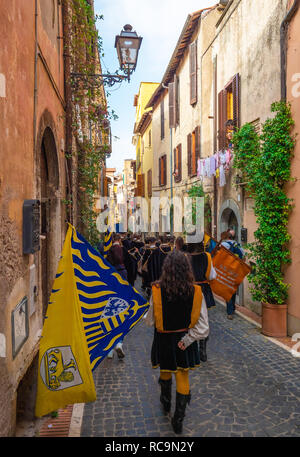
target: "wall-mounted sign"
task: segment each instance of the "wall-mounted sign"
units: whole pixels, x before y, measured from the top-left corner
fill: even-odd
[[[13,357],[14,359],[27,339],[29,334],[28,306],[28,302],[27,297],[24,297],[18,304],[12,312],[11,318],[12,330],[12,349]]]

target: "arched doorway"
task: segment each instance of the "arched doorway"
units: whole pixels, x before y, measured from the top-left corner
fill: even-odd
[[[239,206],[237,204],[234,200],[229,199],[224,201],[220,208],[218,222],[218,239],[220,239],[221,233],[225,231],[229,228],[234,228],[236,235],[236,241],[240,243],[241,241],[241,231],[242,223],[241,219]]]
[[[230,228],[235,230],[236,237],[235,237],[238,242],[239,224],[235,213],[232,209],[226,208],[223,212],[221,216],[221,233],[226,230]]]
[[[40,242],[40,251],[34,255],[34,260],[38,267],[39,277],[38,285],[39,295],[39,305],[38,312],[45,316],[47,309],[50,294],[57,267],[57,264],[61,250],[61,240],[62,222],[60,198],[60,182],[59,163],[57,150],[54,123],[49,112],[45,112],[41,119],[36,144],[35,168],[36,174],[36,197],[41,203],[41,232],[42,238]],[[22,424],[30,422],[34,420],[34,410],[36,394],[38,363],[38,355],[36,355],[21,380],[17,388],[16,405],[16,425],[21,434],[22,431]]]
[[[61,218],[59,212],[60,201],[57,197],[57,193],[59,186],[59,170],[56,143],[53,131],[48,125],[45,129],[41,139],[39,160],[40,176],[40,190],[41,212],[41,254],[40,258],[41,280],[41,294],[43,310],[43,316],[45,316],[56,269],[56,254],[57,248],[60,249],[60,244],[57,239],[57,236],[60,232],[60,222]]]

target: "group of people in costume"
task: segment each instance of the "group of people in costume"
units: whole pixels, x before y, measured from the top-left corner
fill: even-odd
[[[154,327],[154,336],[151,351],[151,359],[152,367],[160,369],[159,383],[161,388],[160,400],[165,413],[169,414],[171,408],[172,374],[175,374],[176,386],[175,411],[171,421],[173,429],[176,434],[182,433],[183,421],[187,404],[191,402],[191,394],[189,382],[189,370],[198,367],[200,363],[207,361],[206,347],[209,335],[208,309],[216,305],[209,282],[216,278],[216,272],[213,266],[212,257],[213,253],[206,252],[204,243],[186,243],[182,237],[178,238],[163,236],[158,239],[154,237],[146,238],[144,243],[139,235],[123,235],[115,234],[113,240],[112,245],[108,253],[107,259],[133,287],[138,274],[142,279],[142,286],[149,299],[150,306],[145,318],[146,325]],[[224,232],[218,245],[222,245],[242,258],[244,253],[234,240],[234,230]],[[235,308],[235,294],[227,305],[227,312],[229,316],[233,316]],[[115,349],[119,357],[125,357],[121,342]]]

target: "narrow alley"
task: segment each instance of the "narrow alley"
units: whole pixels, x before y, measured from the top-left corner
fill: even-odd
[[[239,316],[229,323],[223,305],[218,303],[216,307],[209,310],[210,334],[208,345],[208,360],[190,374],[192,401],[187,407],[182,436],[193,437],[276,437],[281,436],[300,437],[300,382],[299,378],[300,360],[262,335],[256,326]],[[164,415],[159,399],[160,391],[158,381],[159,371],[151,368],[150,357],[153,331],[141,321],[124,340],[125,359],[119,361],[116,353],[113,359],[107,359],[93,372],[98,396],[96,402],[85,405],[82,421],[81,437],[125,437],[176,437],[172,429],[169,417]],[[173,399],[171,415],[174,409],[175,387],[173,382]]]

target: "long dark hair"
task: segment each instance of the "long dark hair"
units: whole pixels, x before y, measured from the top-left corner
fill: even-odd
[[[188,260],[184,254],[180,251],[175,250],[166,256],[163,264],[162,273],[160,281],[161,289],[162,287],[169,300],[175,299],[179,297],[184,297],[192,295],[193,291],[194,278],[191,266]]]

